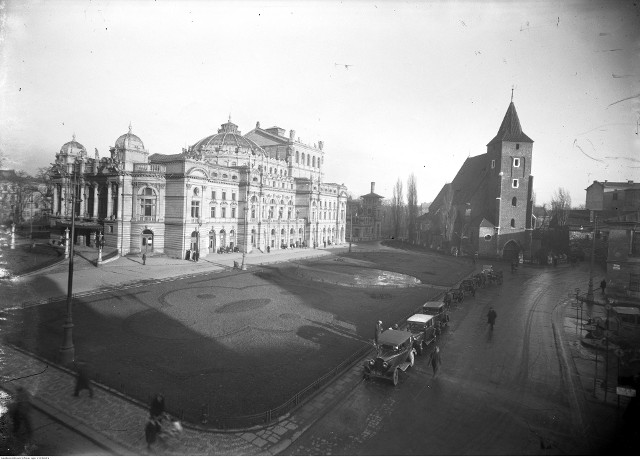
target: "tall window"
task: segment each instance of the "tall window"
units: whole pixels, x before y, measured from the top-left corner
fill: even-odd
[[[518,179],[513,179],[512,184],[512,188],[518,188],[519,184],[519,183]]]
[[[212,191],[211,194],[211,200],[216,200],[216,191]]]
[[[210,211],[210,217],[212,218],[216,218],[216,208],[215,206],[211,206]]]
[[[226,200],[226,191],[223,191],[222,194],[222,200]]]
[[[140,215],[147,217],[151,217],[155,216],[156,198],[154,192],[151,188],[147,187],[142,192],[140,199]]]
[[[512,206],[515,206],[513,207],[517,206],[517,199],[518,198],[514,197],[512,199]]]
[[[236,208],[231,208],[231,218],[236,218]]]
[[[192,201],[191,202],[191,217],[194,218],[198,218],[200,217],[199,213],[200,201],[198,200],[194,200]]]
[[[515,228],[515,219],[511,219],[511,220],[510,224],[511,228]]]
[[[221,209],[221,218],[226,218],[226,209],[227,208],[223,207]]]
[[[232,201],[236,201],[236,193],[234,192],[232,192]]]

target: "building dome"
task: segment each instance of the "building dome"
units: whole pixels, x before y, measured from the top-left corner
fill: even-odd
[[[84,146],[75,140],[75,134],[73,134],[71,141],[66,143],[61,147],[60,152],[61,156],[62,155],[86,156],[86,150]]]
[[[139,137],[132,133],[131,126],[129,124],[129,131],[118,138],[115,143],[115,148],[117,149],[140,150],[144,150],[144,145],[142,141]]]
[[[256,143],[242,136],[237,126],[229,120],[227,123],[222,124],[217,133],[204,138],[192,145],[189,150],[193,152],[214,152],[224,151],[229,152],[230,149],[233,152],[252,153],[256,154],[260,153],[264,153],[263,149]]]

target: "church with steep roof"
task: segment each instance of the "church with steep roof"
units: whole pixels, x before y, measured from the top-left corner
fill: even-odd
[[[484,257],[495,257],[511,260],[522,255],[529,255],[531,245],[533,177],[531,173],[533,140],[523,132],[515,106],[512,100],[498,131],[488,144],[486,153],[468,158],[450,183],[445,184],[430,206],[427,217],[429,228],[427,239],[432,247],[443,247],[448,244],[454,252],[469,254],[477,253]]]
[[[281,128],[261,129],[258,122],[254,130],[244,136],[230,119],[216,131],[177,154],[151,154],[131,129],[116,140],[108,157],[100,158],[97,149],[93,158],[75,138],[62,146],[51,169],[54,186],[52,225],[63,231],[74,217],[76,232],[73,243],[91,245],[100,244],[121,254],[140,253],[160,253],[181,258],[197,253],[199,258],[221,251],[268,251],[294,247],[317,247],[345,242],[347,190],[344,185],[324,181],[324,143],[308,145],[294,138],[294,130],[287,138]]]

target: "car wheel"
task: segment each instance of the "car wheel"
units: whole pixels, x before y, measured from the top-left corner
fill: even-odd
[[[394,369],[393,378],[393,385],[396,386],[398,385],[399,377],[398,367]]]

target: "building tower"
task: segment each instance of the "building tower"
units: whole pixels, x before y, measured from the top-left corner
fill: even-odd
[[[532,197],[533,178],[531,174],[533,141],[523,131],[512,99],[497,134],[487,145],[487,160],[490,164],[487,200],[495,199],[494,208],[494,223],[496,227],[496,254],[507,260],[512,259],[520,254],[530,252]]]

